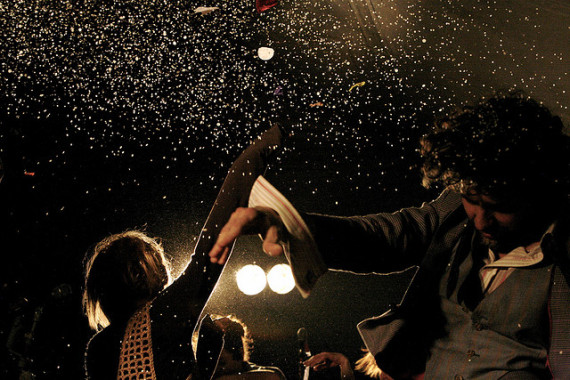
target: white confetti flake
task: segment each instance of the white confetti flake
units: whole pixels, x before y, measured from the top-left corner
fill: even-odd
[[[273,49],[269,47],[260,47],[258,50],[258,57],[262,60],[266,61],[272,59],[274,55],[275,52],[274,49]]]
[[[201,6],[194,9],[194,11],[195,13],[208,14],[216,10],[221,9],[218,7],[205,7]]]

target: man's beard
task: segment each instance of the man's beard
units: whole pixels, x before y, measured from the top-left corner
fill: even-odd
[[[494,253],[499,254],[499,253],[506,254],[510,252],[517,247],[521,245],[516,243],[516,240],[510,239],[506,236],[501,236],[501,238],[491,238],[485,237],[479,234],[479,239],[481,244],[486,247],[492,250]]]
[[[501,244],[495,239],[492,239],[484,237],[480,235],[479,238],[482,245],[490,249],[495,252],[496,252],[501,248]]]

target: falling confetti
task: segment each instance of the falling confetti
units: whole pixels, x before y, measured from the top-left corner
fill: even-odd
[[[393,199],[402,197],[402,206],[419,202],[417,172],[411,169],[422,126],[460,103],[506,88],[519,88],[544,101],[569,122],[568,57],[569,14],[563,2],[550,2],[542,7],[529,2],[434,1],[376,0],[355,2],[257,1],[230,1],[208,13],[196,12],[199,5],[220,5],[215,2],[128,0],[76,2],[69,0],[6,0],[0,4],[0,152],[6,171],[2,184],[5,236],[23,252],[21,268],[32,269],[29,252],[57,252],[58,260],[79,267],[77,253],[106,233],[148,224],[150,230],[165,231],[166,242],[176,246],[172,260],[183,266],[175,252],[188,251],[188,227],[199,230],[203,216],[227,167],[243,147],[278,117],[293,115],[295,142],[274,170],[279,187],[306,211],[349,214],[394,209]],[[54,278],[69,276],[69,267],[54,267],[52,254],[41,254],[40,272]],[[261,46],[272,47],[278,55],[265,62],[257,50]],[[49,378],[78,378],[83,374],[66,376],[46,369]],[[17,280],[43,284],[39,279],[26,273]],[[34,169],[36,177],[23,177],[24,168]],[[350,87],[364,79],[367,84],[359,91]],[[89,225],[77,229],[77,221],[87,221]]]

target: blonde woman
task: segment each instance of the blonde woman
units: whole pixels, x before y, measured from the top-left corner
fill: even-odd
[[[97,244],[86,264],[84,296],[84,309],[92,328],[98,331],[90,341],[86,351],[85,361],[86,377],[90,379],[168,379],[209,378],[210,374],[199,373],[196,368],[191,342],[197,320],[222,270],[222,266],[210,263],[208,254],[220,229],[237,207],[246,206],[251,187],[256,179],[265,170],[268,158],[281,143],[282,135],[280,128],[276,125],[265,133],[243,152],[230,169],[203,229],[190,262],[181,276],[172,282],[168,265],[162,248],[157,241],[138,231],[129,231],[107,237]]]

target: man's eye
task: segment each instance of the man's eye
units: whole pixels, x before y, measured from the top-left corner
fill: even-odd
[[[512,213],[517,210],[517,206],[514,204],[495,204],[497,205],[490,206],[489,209],[496,212],[503,213]]]

